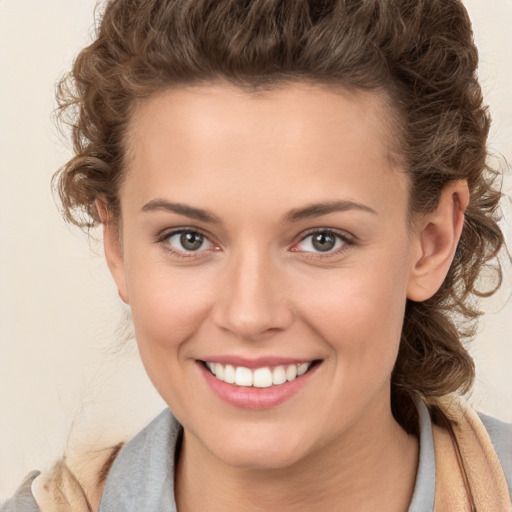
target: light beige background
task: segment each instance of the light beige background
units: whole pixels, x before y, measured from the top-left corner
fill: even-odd
[[[0,497],[7,497],[30,469],[42,469],[63,452],[67,438],[91,445],[113,442],[120,435],[130,435],[147,423],[164,405],[148,383],[132,342],[120,349],[121,334],[116,331],[124,312],[104,266],[100,244],[90,244],[78,230],[67,227],[59,217],[48,186],[52,172],[68,158],[70,152],[49,119],[53,106],[54,82],[69,66],[78,49],[90,39],[94,0],[0,0],[0,420]],[[474,21],[476,36],[481,52],[481,77],[494,120],[491,148],[512,160],[512,0],[467,0],[467,5]],[[491,303],[477,342],[472,348],[478,367],[478,381],[472,400],[478,407],[512,422],[512,304],[503,305],[510,290],[510,272],[507,289]],[[512,211],[505,228],[512,245]],[[505,189],[512,190],[510,176]]]

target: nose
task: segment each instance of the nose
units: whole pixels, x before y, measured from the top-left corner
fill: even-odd
[[[288,300],[281,269],[266,256],[258,254],[254,251],[248,251],[243,255],[233,257],[231,262],[226,266],[224,277],[213,312],[213,320],[219,328],[229,332],[241,339],[250,340],[264,339],[289,327],[293,321],[293,313]]]

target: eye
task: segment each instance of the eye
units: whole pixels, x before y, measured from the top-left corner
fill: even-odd
[[[341,235],[332,231],[326,230],[321,230],[308,234],[297,244],[293,248],[294,251],[310,252],[325,253],[334,252],[351,242]]]
[[[170,247],[177,252],[201,252],[212,248],[213,246],[212,242],[201,233],[193,230],[182,230],[178,231],[175,231],[165,236],[165,240]]]

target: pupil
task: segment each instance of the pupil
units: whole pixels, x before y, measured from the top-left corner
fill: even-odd
[[[182,233],[180,238],[180,242],[183,247],[187,250],[193,251],[197,250],[201,247],[203,242],[203,238],[201,234],[189,232],[187,233]]]
[[[326,233],[320,233],[313,237],[313,246],[318,250],[324,252],[331,250],[335,245],[335,238],[333,235]]]

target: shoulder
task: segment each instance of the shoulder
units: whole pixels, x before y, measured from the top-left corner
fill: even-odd
[[[146,465],[164,457],[163,464],[169,465],[168,457],[173,457],[173,450],[161,450],[162,446],[174,447],[181,427],[168,408],[167,408],[128,443],[122,442],[105,449],[95,450],[78,446],[72,447],[64,458],[60,459],[49,471],[35,471],[29,474],[11,499],[3,505],[0,504],[0,512],[97,512],[108,476],[117,468],[117,478],[126,482],[134,468],[143,473],[152,469]],[[122,485],[125,493],[127,489],[135,493],[133,486]]]
[[[464,472],[469,479],[469,483],[485,495],[492,492],[493,499],[496,495],[502,503],[507,503],[508,497],[512,497],[512,425],[478,412],[459,394],[454,393],[432,399],[429,404],[434,426],[437,433],[441,432],[444,438],[451,437],[455,449],[454,453],[462,464]],[[444,458],[442,452],[440,459]]]
[[[482,413],[478,413],[479,416],[486,429],[492,444],[499,458],[509,489],[512,495],[512,424],[501,421],[495,418]]]
[[[33,481],[40,475],[40,471],[33,471],[26,477],[15,493],[14,496],[0,507],[0,512],[41,512],[34,498],[31,490]]]
[[[124,443],[120,443],[115,446],[101,450],[89,451],[73,457],[66,457],[60,460],[48,471],[44,472],[34,471],[29,474],[10,500],[1,507],[0,512],[93,512],[98,510],[100,498],[107,475],[113,463]]]

